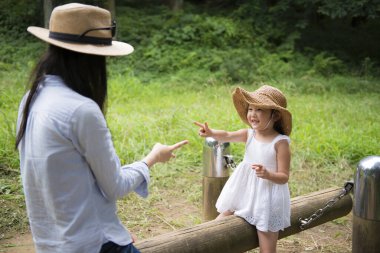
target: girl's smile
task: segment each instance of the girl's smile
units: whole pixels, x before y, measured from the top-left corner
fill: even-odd
[[[261,131],[266,130],[269,126],[272,120],[271,115],[272,117],[272,110],[270,109],[265,109],[257,108],[252,105],[249,105],[247,115],[247,119],[249,123],[253,129]]]

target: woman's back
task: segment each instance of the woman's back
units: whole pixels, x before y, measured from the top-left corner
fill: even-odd
[[[89,252],[100,246],[99,242],[104,242],[112,220],[115,224],[112,229],[117,231],[119,236],[129,237],[116,216],[116,207],[114,202],[109,202],[103,195],[95,181],[94,176],[85,158],[85,153],[78,135],[82,130],[76,128],[76,122],[81,121],[87,113],[96,114],[102,117],[101,111],[96,103],[89,99],[82,96],[65,86],[59,76],[46,76],[44,85],[40,86],[30,110],[27,127],[24,137],[19,146],[20,150],[20,164],[30,224],[38,252],[72,252],[72,249],[79,249],[83,252]],[[119,163],[117,156],[115,154],[114,163]]]

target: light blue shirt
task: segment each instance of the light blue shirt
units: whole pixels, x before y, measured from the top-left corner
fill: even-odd
[[[126,245],[132,242],[131,236],[117,216],[116,199],[134,191],[145,198],[148,194],[149,169],[143,162],[137,162],[122,167],[115,151],[109,130],[102,112],[95,102],[75,92],[66,86],[58,76],[47,75],[45,79],[41,84],[31,106],[25,134],[19,146],[21,173],[30,225],[36,247],[37,253],[76,253],[99,252],[102,244],[108,241],[112,241],[120,245]],[[18,121],[19,127],[26,97],[25,95],[20,105]]]

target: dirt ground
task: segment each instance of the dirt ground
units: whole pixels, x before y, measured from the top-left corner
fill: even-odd
[[[310,253],[321,252],[342,253],[351,252],[351,237],[352,229],[351,214],[346,217],[340,219],[344,220],[337,222],[329,222],[314,228],[309,229],[297,234],[282,239],[278,241],[278,253],[294,253],[303,252]],[[23,234],[16,234],[11,238],[0,241],[0,253],[33,253],[35,252],[32,238],[30,233]],[[258,252],[258,250],[256,249],[248,252]]]

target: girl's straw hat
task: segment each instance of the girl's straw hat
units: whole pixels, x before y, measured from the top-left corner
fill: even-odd
[[[75,3],[71,3],[54,8],[51,14],[49,29],[38,27],[28,27],[28,31],[35,36],[53,45],[73,51],[88,54],[107,56],[119,56],[129,54],[133,52],[133,47],[126,43],[112,40],[116,30],[116,23],[111,21],[111,15],[109,11],[98,7]]]
[[[280,123],[285,135],[290,135],[292,128],[292,116],[290,112],[286,109],[287,105],[286,99],[282,92],[278,89],[268,85],[265,85],[253,92],[249,92],[239,87],[234,90],[233,95],[233,101],[236,109],[240,117],[245,123],[249,125],[247,118],[248,107],[250,104],[258,108],[267,109],[274,109],[280,112],[281,116]]]

